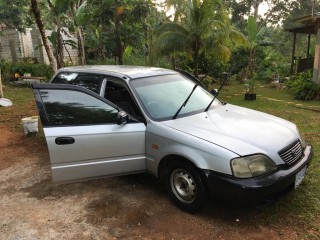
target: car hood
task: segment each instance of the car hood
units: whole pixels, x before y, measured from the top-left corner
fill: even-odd
[[[283,119],[271,115],[237,106],[229,104],[202,113],[167,121],[161,122],[166,126],[191,135],[220,146],[229,150],[241,156],[259,153],[267,155],[280,164],[282,161],[277,152],[299,138],[299,135],[294,124]]]

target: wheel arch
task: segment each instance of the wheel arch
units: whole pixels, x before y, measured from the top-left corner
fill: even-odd
[[[170,161],[174,161],[173,160],[186,163],[187,164],[191,165],[199,172],[202,177],[204,177],[204,173],[200,169],[193,161],[183,156],[176,154],[171,154],[162,158],[158,166],[158,177],[162,183],[163,181],[164,183],[164,178],[168,164],[170,164]]]

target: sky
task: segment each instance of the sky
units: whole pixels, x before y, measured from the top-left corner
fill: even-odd
[[[262,16],[268,11],[268,7],[267,3],[262,3],[259,7],[259,15],[263,15]]]
[[[259,15],[263,15],[262,16],[267,12],[268,8],[268,7],[267,3],[262,3],[259,7]],[[167,12],[167,16],[169,16],[173,14],[174,12],[173,8],[172,8]],[[164,0],[157,0],[154,2],[158,2],[156,3],[160,4],[164,2],[166,1]]]

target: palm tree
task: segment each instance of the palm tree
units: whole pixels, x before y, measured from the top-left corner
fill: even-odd
[[[42,40],[42,41],[48,57],[52,71],[55,72],[57,71],[57,63],[55,58],[54,57],[52,50],[50,46],[49,41],[45,34],[45,30],[43,20],[42,22],[41,13],[38,4],[37,0],[31,0],[31,9],[33,13],[39,30]]]
[[[179,52],[188,53],[195,64],[194,74],[197,78],[199,75],[198,69],[199,63],[199,56],[202,52],[206,55],[211,54],[223,61],[228,61],[230,57],[231,53],[230,47],[232,43],[245,43],[245,37],[231,26],[228,14],[224,9],[221,0],[192,0],[188,5],[185,15],[185,19],[182,19],[181,22],[164,22],[157,30],[157,37],[156,44],[159,54],[165,55]]]
[[[191,1],[192,0],[166,0],[165,3],[165,4],[168,9],[173,8],[174,10],[174,14],[173,22],[178,22],[181,17],[183,17],[184,13],[186,12],[186,8]],[[171,17],[173,16],[168,16]]]

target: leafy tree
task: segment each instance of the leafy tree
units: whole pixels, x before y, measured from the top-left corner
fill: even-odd
[[[145,61],[147,65],[151,65],[155,63],[156,57],[154,46],[154,32],[157,27],[163,22],[166,17],[165,13],[163,12],[159,12],[157,8],[156,8],[154,4],[149,4],[148,11],[146,18],[145,17],[143,25],[144,27],[144,41]]]
[[[174,10],[174,17],[173,22],[177,22],[183,18],[185,17],[185,13],[187,12],[188,6],[189,5],[191,4],[191,0],[166,0],[165,3],[165,4],[168,10],[169,9],[172,7]],[[171,17],[170,15],[169,17]]]
[[[84,43],[83,25],[85,25],[86,21],[89,18],[86,16],[87,0],[82,0],[78,1],[76,0],[72,0],[70,4],[70,10],[69,19],[72,25],[68,28],[71,32],[75,32],[77,37],[77,39],[78,61],[80,65],[84,65],[86,62]]]
[[[283,29],[289,28],[295,25],[293,19],[302,16],[311,14],[312,6],[312,0],[294,0],[290,1],[280,0],[264,0],[265,3],[267,3],[269,8],[265,15],[263,19],[261,18],[263,24],[270,24],[275,25],[281,27],[285,28]]]
[[[231,22],[236,25],[239,29],[244,30],[245,30],[246,26],[246,20],[247,16],[253,16],[258,23],[259,18],[260,19],[261,19],[261,15],[259,15],[259,9],[262,3],[266,3],[274,0],[226,0],[224,1],[225,3],[227,8],[231,14]]]
[[[0,3],[0,23],[16,28],[18,31],[23,32],[27,26],[28,28],[32,23],[32,18],[29,13],[29,1],[27,0],[1,0]]]
[[[130,1],[116,1],[116,8],[114,13],[113,26],[113,39],[115,43],[116,48],[115,55],[117,56],[119,65],[124,64],[123,58],[124,50],[129,46],[133,46],[137,47],[137,43],[144,43],[144,37],[143,33],[145,28],[144,24],[146,18],[149,13],[149,6],[151,5],[150,1],[142,0],[132,0]]]
[[[184,52],[193,60],[194,66],[194,73],[197,78],[199,75],[198,69],[199,67],[199,57],[201,53],[208,55],[212,55],[221,60],[228,61],[231,54],[230,43],[244,43],[245,41],[244,36],[234,29],[230,24],[229,18],[227,13],[224,9],[220,0],[192,0],[192,3],[188,7],[185,20],[179,23],[171,22],[164,22],[157,30],[158,38],[157,36],[156,46],[159,51],[159,53],[164,55],[172,52]]]
[[[289,1],[285,0],[224,0],[227,8],[231,14],[231,22],[241,29],[244,30],[246,27],[246,17],[251,15],[255,18],[259,28],[268,24],[280,26],[284,26],[286,28],[292,26],[292,20],[297,17],[305,15],[311,14],[311,7],[312,1],[308,0],[293,0]],[[268,7],[268,11],[263,16],[259,14],[259,7],[263,4]]]
[[[83,17],[84,23],[80,24],[83,30],[83,37],[85,40],[85,47],[87,58],[96,59],[104,59],[109,55],[110,49],[114,49],[113,43],[112,45],[109,40],[111,36],[112,29],[111,31],[112,24],[111,20],[113,16],[115,10],[114,5],[114,0],[97,0],[93,1],[88,1],[83,13]]]
[[[125,50],[128,46],[132,46],[132,52],[138,52],[145,53],[150,50],[149,45],[146,45],[146,39],[149,39],[149,32],[146,33],[147,30],[152,30],[152,22],[150,25],[147,19],[153,18],[154,4],[149,0],[97,0],[98,1],[91,2],[89,7],[91,16],[89,25],[86,27],[84,32],[87,43],[88,50],[91,58],[96,58],[101,59],[114,57],[118,64],[124,64],[123,55]]]
[[[50,10],[55,28],[55,30],[51,36],[50,40],[53,44],[55,47],[55,55],[57,63],[57,67],[60,68],[64,67],[65,64],[64,59],[64,47],[63,36],[62,36],[64,29],[63,31],[64,21],[64,14],[67,8],[68,8],[69,2],[68,0],[47,0],[47,3]]]
[[[46,26],[49,29],[54,29],[49,39],[54,49],[54,53],[57,63],[59,69],[65,65],[64,58],[64,51],[65,49],[69,55],[71,63],[72,61],[70,54],[67,48],[68,45],[74,47],[72,48],[77,48],[79,64],[85,64],[84,40],[83,35],[83,26],[86,22],[86,16],[85,12],[87,4],[87,0],[40,0],[41,6],[41,14],[47,23]],[[77,36],[77,41],[68,40],[64,40],[63,36],[69,36],[69,32],[73,33]]]

